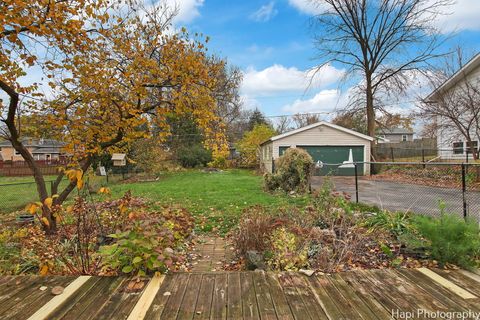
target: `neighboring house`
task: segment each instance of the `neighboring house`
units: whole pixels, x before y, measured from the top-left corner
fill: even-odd
[[[33,156],[34,160],[41,161],[52,161],[59,160],[63,154],[62,147],[65,145],[61,142],[51,139],[24,138],[22,141],[23,144]],[[13,147],[9,141],[0,141],[0,158],[3,158],[3,161],[25,161],[22,157]]]
[[[316,164],[317,169],[315,174],[320,175],[332,174],[335,175],[355,175],[354,166],[348,161],[359,162],[370,161],[370,144],[374,139],[368,136],[346,128],[326,122],[321,121],[271,138],[261,144],[261,165],[264,170],[268,172],[272,172],[274,166],[273,161],[283,154],[288,148],[292,147],[303,148],[311,155]],[[359,174],[370,174],[370,165],[359,164],[357,168]]]
[[[457,160],[474,159],[470,151],[471,149],[464,136],[452,126],[445,126],[447,119],[437,118],[437,147],[439,155],[441,159],[450,159]],[[441,96],[445,94],[454,93],[455,91],[462,92],[462,86],[465,88],[468,84],[480,89],[480,54],[479,53],[440,86],[433,91],[425,100],[430,103],[434,103],[438,102]],[[477,153],[479,152],[480,134],[476,132],[473,127],[469,134],[473,137],[472,142],[474,148]]]
[[[379,137],[378,143],[387,143],[385,142],[391,143],[410,142],[414,140],[413,138],[414,134],[413,130],[404,128],[386,128],[384,129],[380,129],[378,132],[378,139]],[[382,141],[379,139],[383,139],[387,141]]]

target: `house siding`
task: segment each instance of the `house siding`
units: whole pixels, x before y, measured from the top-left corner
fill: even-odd
[[[413,134],[384,134],[383,136],[387,139],[388,139],[390,143],[396,143],[405,142],[404,140],[403,142],[402,137],[404,135],[406,135],[407,140],[405,141],[407,142],[412,142],[413,140]]]
[[[437,142],[438,156],[443,160],[459,160],[461,161],[466,160],[466,153],[459,154],[455,154],[453,150],[453,142],[463,142],[466,146],[466,139],[458,130],[448,127],[442,126],[442,122],[449,121],[445,118],[438,117],[436,121],[440,124],[437,133]],[[463,86],[468,82],[480,89],[480,67],[477,67],[447,91],[447,92],[451,92]],[[480,147],[480,135],[479,137],[473,128],[470,132],[473,141],[478,141]],[[468,159],[473,161],[473,155],[469,154]]]
[[[321,125],[271,142],[264,144],[262,148],[272,145],[272,153],[273,159],[277,159],[279,156],[279,151],[280,147],[312,146],[364,146],[364,157],[365,161],[370,161],[370,141],[360,137],[323,125]],[[271,159],[270,160],[262,159],[262,164],[267,171],[271,172],[272,168]],[[370,166],[366,165],[364,168],[364,174],[366,175],[370,173]]]

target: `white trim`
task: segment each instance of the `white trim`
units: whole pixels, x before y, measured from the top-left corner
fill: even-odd
[[[374,138],[346,128],[333,124],[323,121],[321,121],[316,123],[279,135],[273,137],[261,144],[264,144],[271,141],[273,141],[271,142],[282,139],[289,136],[294,135],[301,132],[318,127],[323,125],[343,132],[350,134],[369,141],[374,141]]]
[[[475,56],[466,64],[443,83],[431,93],[427,96],[426,101],[434,102],[435,97],[438,92],[448,90],[460,81],[462,76],[464,77],[480,66],[480,53]]]

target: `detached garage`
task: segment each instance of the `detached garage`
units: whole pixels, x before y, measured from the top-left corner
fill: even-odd
[[[349,129],[323,121],[279,135],[275,136],[261,144],[261,164],[265,171],[272,172],[274,166],[273,162],[289,148],[293,147],[305,149],[312,157],[316,165],[315,175],[341,175],[345,176],[354,175],[354,167],[350,162],[365,162],[370,160],[370,145],[373,138]],[[359,174],[370,175],[370,165],[359,164],[357,168]]]

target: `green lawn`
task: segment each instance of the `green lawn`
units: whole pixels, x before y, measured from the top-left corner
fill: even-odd
[[[217,231],[223,234],[236,224],[242,210],[249,206],[258,205],[273,207],[284,207],[290,205],[305,205],[308,199],[304,197],[293,198],[285,195],[274,195],[264,192],[262,188],[262,178],[247,170],[231,170],[208,173],[197,169],[178,173],[169,173],[162,175],[159,181],[151,182],[127,183],[119,183],[112,179],[108,185],[114,198],[121,197],[126,191],[131,190],[133,195],[150,199],[155,205],[170,204],[180,205],[188,209],[197,218],[197,231]],[[23,208],[27,203],[37,201],[36,187],[31,177],[0,177],[0,213],[6,213]],[[104,177],[95,177],[95,186],[106,185]],[[45,180],[53,180],[54,176],[48,176]]]
[[[273,195],[266,193],[262,190],[262,177],[245,170],[233,170],[208,173],[196,170],[184,172],[167,174],[156,182],[151,182],[127,184],[118,184],[110,187],[114,197],[120,196],[130,189],[134,195],[148,198],[160,204],[178,204],[190,210],[197,219],[197,231],[217,231],[224,233],[237,223],[240,214],[244,208],[257,204],[267,206],[282,207],[290,205],[299,205],[307,203],[307,197],[292,198],[285,195]]]

